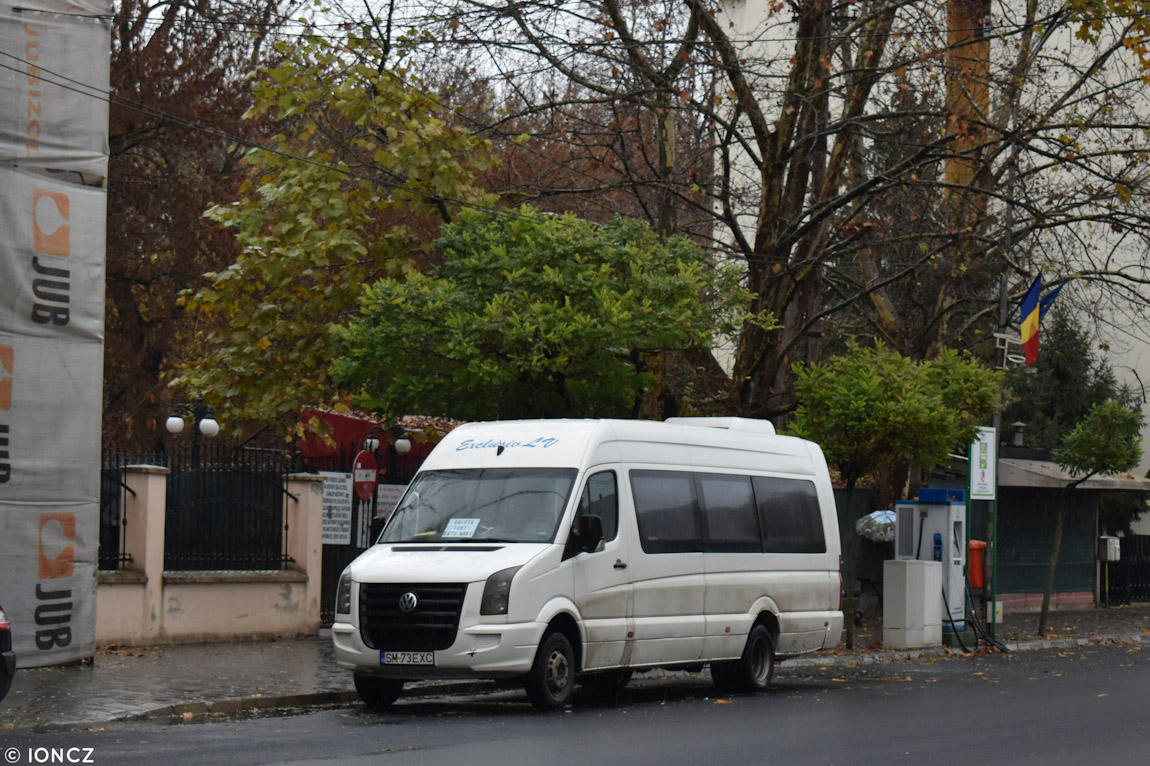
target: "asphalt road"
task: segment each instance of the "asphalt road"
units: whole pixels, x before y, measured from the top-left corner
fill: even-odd
[[[1031,651],[1012,654],[792,670],[777,674],[772,692],[756,697],[718,697],[702,679],[645,680],[629,688],[617,707],[582,704],[563,713],[536,713],[517,690],[476,697],[402,702],[385,714],[370,714],[359,706],[266,718],[172,724],[152,722],[116,723],[95,731],[0,731],[4,763],[49,763],[57,752],[64,762],[108,764],[388,764],[577,766],[757,763],[816,764],[1026,763],[1044,764],[1139,763],[1147,761],[1147,691],[1150,687],[1150,647],[1113,645],[1069,651]]]

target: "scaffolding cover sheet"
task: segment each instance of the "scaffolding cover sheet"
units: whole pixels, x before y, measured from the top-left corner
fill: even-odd
[[[110,3],[32,1],[0,4],[0,148],[0,370],[0,602],[11,620],[18,667],[43,666],[92,656],[95,646],[99,487],[100,483],[106,192],[99,184],[106,171],[107,101],[75,85],[62,87],[66,77],[108,90]]]
[[[0,3],[0,129],[0,162],[82,174],[84,183],[96,183],[107,175],[111,3],[90,1],[10,0]]]
[[[61,182],[48,177],[0,166],[0,231],[5,232],[0,242],[0,330],[48,339],[67,337],[80,341],[102,341],[104,324],[106,216],[106,192],[102,189]]]

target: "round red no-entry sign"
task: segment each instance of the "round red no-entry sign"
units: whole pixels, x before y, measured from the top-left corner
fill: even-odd
[[[375,493],[378,479],[378,467],[376,459],[372,453],[365,451],[360,451],[356,456],[353,466],[353,489],[357,497],[363,501],[369,501]]]

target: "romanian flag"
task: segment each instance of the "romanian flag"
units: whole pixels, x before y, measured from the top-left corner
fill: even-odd
[[[1060,293],[1066,283],[1064,282],[1040,298],[1039,323],[1044,319],[1051,306]]]
[[[1021,340],[1025,353],[1026,364],[1029,368],[1036,360],[1039,349],[1040,295],[1041,289],[1041,278],[1039,274],[1035,279],[1021,303]]]

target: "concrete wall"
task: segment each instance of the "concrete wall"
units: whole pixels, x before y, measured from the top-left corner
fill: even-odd
[[[124,480],[131,491],[126,494],[125,520],[126,526],[125,551],[133,557],[130,567],[117,572],[100,572],[97,590],[97,645],[132,645],[221,641],[313,633],[319,629],[322,546],[322,478],[314,475],[291,476],[286,489],[295,498],[285,495],[288,553],[294,561],[281,571],[165,572],[163,567],[168,469],[154,466],[131,466],[125,470]]]

